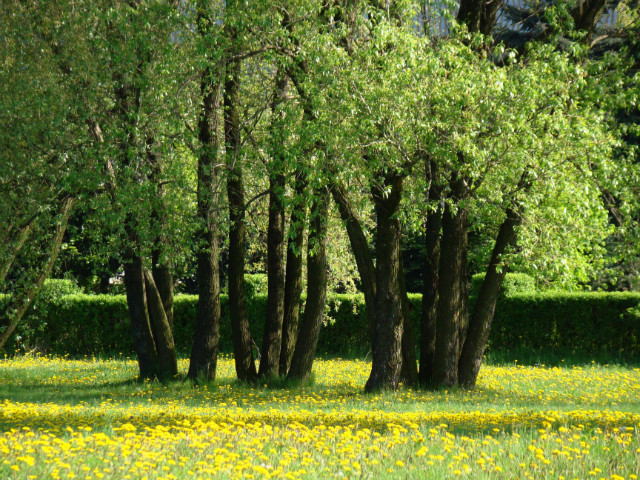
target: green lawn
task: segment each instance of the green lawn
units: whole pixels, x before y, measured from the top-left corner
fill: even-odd
[[[325,360],[315,363],[315,384],[286,389],[242,386],[235,382],[232,359],[220,359],[218,383],[197,387],[181,380],[168,384],[134,382],[136,363],[129,360],[81,360],[24,357],[0,360],[0,478],[129,478],[133,479],[214,478],[550,478],[634,479],[640,474],[640,369],[620,366],[530,367],[511,365],[484,367],[477,390],[425,392],[407,389],[374,395],[362,393],[370,364],[355,360]],[[180,362],[181,372],[186,373],[187,361]]]

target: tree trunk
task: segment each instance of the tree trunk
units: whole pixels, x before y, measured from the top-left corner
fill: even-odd
[[[467,232],[468,220],[468,213],[465,207],[460,205],[453,207],[447,203],[443,213],[442,226],[443,233],[439,269],[439,299],[437,309],[437,315],[435,351],[433,374],[433,385],[437,387],[446,387],[458,385],[458,362],[462,340],[461,336],[466,326],[466,307],[468,292],[466,273]]]
[[[244,282],[245,226],[244,222],[245,206],[243,178],[240,162],[240,151],[239,81],[241,66],[239,60],[228,61],[224,89],[224,118],[226,153],[228,174],[227,187],[230,215],[229,246],[229,306],[233,340],[236,370],[239,380],[251,382],[256,380],[257,375],[252,347],[252,342],[247,312]],[[234,28],[225,26],[227,37],[234,46],[231,56],[237,53],[237,36]]]
[[[370,375],[364,390],[369,392],[384,389],[396,389],[400,378],[402,355],[403,315],[399,284],[401,226],[397,216],[401,196],[403,177],[393,176],[385,179],[384,185],[375,185],[372,190],[377,218],[375,297],[375,309],[374,313],[375,325],[372,347],[372,367]],[[386,187],[391,187],[389,194]]]
[[[133,249],[129,249],[123,262],[124,272],[124,280],[132,334],[139,365],[139,375],[141,379],[150,379],[155,377],[157,372],[156,368],[158,359],[148,315],[142,259]]]
[[[458,21],[467,25],[469,32],[478,32],[488,36],[491,32],[495,23],[499,9],[502,4],[502,0],[490,0],[486,1],[468,0],[462,0],[457,14]]]
[[[590,43],[591,36],[595,27],[602,16],[607,4],[606,0],[579,0],[577,5],[571,13],[572,17],[574,20],[575,29],[579,31],[586,31],[585,43]]]
[[[6,247],[7,251],[5,258],[2,259],[2,263],[0,266],[0,291],[2,291],[7,276],[15,259],[25,243],[31,231],[33,220],[32,220],[23,227],[17,227],[17,230],[9,236]]]
[[[415,333],[411,319],[411,314],[412,308],[407,295],[404,268],[402,256],[400,253],[399,278],[399,285],[404,323],[403,322],[401,381],[405,386],[414,387],[418,385],[418,375],[416,349]]]
[[[143,270],[146,297],[151,329],[157,355],[156,376],[161,380],[173,378],[178,374],[176,353],[173,335],[163,306],[162,299],[154,280],[152,273],[148,269]]]
[[[268,229],[267,240],[267,273],[268,277],[267,314],[263,338],[259,370],[259,376],[268,378],[277,376],[279,372],[279,364],[281,353],[282,335],[284,314],[285,282],[284,231],[285,215],[284,201],[285,179],[284,173],[286,167],[284,153],[285,134],[286,130],[280,108],[285,99],[288,82],[288,77],[280,70],[276,76],[276,82],[271,106],[272,118],[270,129],[272,161],[269,165],[270,184]]]
[[[268,280],[267,313],[263,338],[259,372],[259,376],[268,378],[278,376],[279,364],[281,349],[284,310],[285,265],[284,258],[284,208],[282,197],[284,193],[285,181],[284,174],[275,174],[270,180],[270,195],[269,216],[267,240],[267,268]]]
[[[299,171],[295,175],[294,199],[291,214],[287,252],[285,283],[285,291],[282,341],[279,370],[280,376],[287,376],[295,346],[297,334],[302,287],[303,258],[302,253],[304,242],[304,234],[306,218],[306,204],[305,193],[307,184],[306,175]]]
[[[313,362],[315,355],[321,326],[323,321],[326,298],[327,270],[326,260],[327,220],[328,214],[329,194],[325,188],[316,191],[314,203],[311,210],[311,216],[307,260],[307,298],[303,318],[287,378],[299,380],[305,380],[311,375]]]
[[[190,358],[188,377],[193,380],[201,379],[206,382],[215,379],[216,374],[221,310],[220,298],[219,255],[218,224],[215,212],[218,193],[217,174],[218,168],[218,139],[220,96],[219,82],[214,80],[214,68],[209,66],[204,70],[201,85],[202,104],[198,127],[198,138],[201,149],[198,161],[197,210],[201,226],[196,235],[198,300],[196,315],[196,323]],[[206,3],[201,1],[198,5],[197,17],[199,34],[203,37],[207,37],[211,22],[206,9]]]
[[[352,251],[354,254],[365,299],[369,328],[369,332],[372,343],[375,329],[375,316],[374,318],[376,289],[375,278],[375,269],[366,238],[360,222],[349,200],[346,190],[344,186],[333,182],[330,186],[332,196],[337,206],[342,220],[346,227]]]
[[[460,358],[458,368],[459,384],[468,389],[475,387],[485,349],[489,336],[497,300],[507,270],[505,266],[499,269],[501,257],[508,248],[515,245],[517,238],[516,229],[522,221],[521,215],[510,208],[506,210],[507,216],[500,228],[492,253],[485,277],[482,283],[470,322],[469,327]]]
[[[424,386],[430,385],[432,380],[435,352],[437,307],[439,278],[440,234],[442,223],[442,209],[439,204],[435,210],[428,213],[425,224],[425,252],[423,270],[423,289],[420,334],[420,358],[419,381]],[[430,205],[441,200],[441,187],[438,182],[437,171],[437,164],[431,160],[427,166],[428,176],[427,181],[429,185],[427,196],[427,201]]]
[[[152,270],[154,282],[162,300],[162,304],[169,326],[173,329],[173,302],[174,290],[173,279],[170,263],[166,258],[162,258],[162,254],[166,247],[165,246],[168,240],[165,233],[167,226],[167,213],[164,198],[164,188],[161,182],[162,167],[158,155],[153,151],[154,139],[150,137],[147,141],[146,150],[147,160],[152,169],[148,180],[156,187],[156,195],[152,207],[151,218],[155,224],[156,232],[152,253]]]
[[[152,253],[152,260],[153,264],[152,271],[154,281],[162,302],[163,309],[170,327],[173,331],[174,282],[171,268],[168,264],[156,259],[160,258],[157,250]]]
[[[5,311],[9,314],[9,320],[7,329],[3,332],[0,338],[0,351],[8,340],[27,310],[33,302],[35,297],[47,278],[49,277],[57,259],[62,243],[70,215],[75,201],[73,198],[68,197],[63,200],[55,233],[51,243],[48,256],[42,269],[37,276],[33,284],[25,291],[20,294],[14,294],[11,299],[10,303]]]

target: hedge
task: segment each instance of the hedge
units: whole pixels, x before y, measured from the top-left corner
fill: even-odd
[[[592,355],[610,354],[627,357],[640,357],[640,293],[584,293],[553,292],[549,293],[523,293],[500,296],[490,339],[490,349],[503,350],[523,349],[577,351]],[[50,297],[45,301],[36,302],[37,306],[23,320],[7,351],[22,351],[33,348],[52,354],[93,355],[134,354],[129,327],[126,298],[122,296],[76,294]],[[321,333],[317,352],[336,355],[364,355],[369,349],[368,330],[363,296],[333,294],[328,297],[326,324]],[[175,296],[174,315],[174,332],[177,349],[182,355],[188,355],[192,339],[197,297],[189,295]],[[247,299],[248,312],[255,343],[260,346],[267,302],[266,295],[260,294]],[[226,295],[221,295],[222,319],[220,331],[220,351],[232,352],[231,333]],[[421,296],[411,293],[412,320],[418,332]]]

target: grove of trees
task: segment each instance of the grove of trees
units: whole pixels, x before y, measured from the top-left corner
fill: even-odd
[[[514,7],[500,1],[464,0],[457,6],[407,0],[183,1],[174,0],[8,1],[0,7],[0,293],[11,294],[2,314],[1,349],[61,256],[61,250],[80,249],[98,278],[122,273],[141,378],[172,378],[178,371],[172,330],[174,288],[192,273],[199,298],[188,376],[197,381],[215,379],[221,316],[220,293],[227,288],[237,379],[248,382],[280,376],[300,381],[310,377],[329,286],[357,284],[366,300],[373,365],[365,390],[396,389],[400,383],[430,387],[475,387],[501,285],[510,266],[559,286],[588,286],[603,271],[637,273],[640,168],[636,157],[640,140],[640,10],[636,0],[542,1]],[[268,312],[261,340],[248,322],[245,274],[260,261],[268,279]],[[420,330],[415,333],[408,322],[407,269],[402,253],[410,241],[420,252],[422,307]],[[474,305],[469,304],[470,274],[486,273]],[[615,7],[617,23],[603,26],[601,17]],[[447,32],[434,27],[443,16]]]

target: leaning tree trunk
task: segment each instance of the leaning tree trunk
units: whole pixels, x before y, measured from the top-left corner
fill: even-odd
[[[401,226],[397,214],[401,197],[403,178],[398,176],[385,179],[384,185],[375,185],[372,192],[377,216],[376,259],[376,286],[374,320],[375,324],[372,347],[372,367],[370,375],[364,390],[369,392],[384,389],[396,389],[399,383],[402,360],[403,315],[399,281]],[[391,187],[389,194],[385,187]]]
[[[199,124],[199,140],[201,148],[198,164],[197,210],[201,226],[196,236],[198,300],[196,318],[196,324],[192,346],[188,375],[190,379],[214,380],[216,375],[221,309],[220,298],[219,254],[218,223],[215,212],[218,202],[217,172],[218,168],[218,111],[220,104],[220,85],[212,79],[213,71],[210,67],[205,69],[201,83],[202,109]]]
[[[167,257],[163,255],[168,240],[166,235],[167,225],[167,209],[164,198],[165,190],[161,181],[162,169],[160,159],[154,149],[154,137],[149,137],[146,142],[146,152],[147,162],[150,167],[149,181],[156,189],[151,208],[151,219],[155,227],[155,236],[152,251],[152,270],[154,282],[162,300],[162,305],[171,328],[173,328],[173,298],[174,294],[173,277],[171,271],[170,262]]]
[[[327,190],[324,188],[316,191],[314,205],[312,206],[308,246],[307,265],[307,297],[304,314],[287,378],[299,380],[305,380],[311,375],[312,367],[325,310],[327,276],[326,253],[327,219],[328,213],[329,195]]]
[[[75,201],[74,198],[68,197],[63,200],[56,229],[47,258],[42,269],[36,277],[32,285],[23,292],[13,295],[8,306],[5,311],[9,314],[9,321],[7,329],[3,332],[0,338],[0,350],[3,348],[25,313],[31,305],[35,297],[47,278],[50,276],[58,256],[62,243],[70,215]]]
[[[435,354],[437,308],[439,279],[440,235],[442,220],[442,209],[439,204],[434,211],[428,213],[425,224],[425,247],[423,271],[423,290],[420,329],[420,357],[419,380],[420,384],[426,386],[430,385],[432,380]],[[427,164],[429,189],[427,195],[427,201],[430,205],[441,200],[441,187],[438,182],[436,162],[431,161]]]
[[[139,378],[144,379],[150,379],[156,377],[157,355],[148,314],[142,258],[129,247],[123,262],[125,288],[130,320],[130,324],[139,366]]]
[[[17,227],[17,230],[13,232],[5,240],[7,244],[3,247],[7,250],[0,265],[0,291],[3,290],[5,280],[10,270],[12,265],[26,241],[31,231],[34,219],[31,219],[25,226]]]
[[[461,335],[466,326],[467,298],[466,260],[468,213],[465,207],[458,205],[457,208],[447,204],[443,213],[442,226],[443,233],[439,269],[440,280],[439,287],[439,299],[437,309],[435,356],[433,370],[433,386],[453,386],[458,384],[458,361],[462,342]]]
[[[286,265],[284,311],[279,372],[281,376],[287,376],[295,346],[297,335],[302,288],[302,282],[303,260],[302,251],[304,243],[304,234],[306,218],[306,205],[305,192],[307,184],[306,176],[299,170],[295,175],[294,198],[290,221]]]
[[[239,82],[241,66],[239,60],[228,61],[224,89],[224,125],[228,175],[227,188],[230,216],[229,239],[229,265],[228,270],[229,292],[229,307],[234,349],[236,371],[239,380],[250,382],[255,381],[257,377],[247,310],[244,281],[245,229],[245,202],[242,169],[239,163],[240,149]],[[233,45],[237,46],[237,34],[232,27],[225,27],[227,35]],[[236,54],[237,47],[231,54]]]
[[[336,183],[331,183],[330,189],[342,220],[345,225],[350,242],[351,248],[354,254],[364,295],[367,314],[369,333],[372,343],[375,330],[375,316],[374,318],[376,289],[375,278],[375,267],[369,249],[368,243],[361,224],[349,200],[346,189],[343,185]]]
[[[480,369],[484,352],[489,336],[498,296],[507,270],[504,266],[499,269],[501,257],[509,247],[515,245],[517,238],[516,228],[522,222],[522,216],[512,209],[506,209],[507,216],[500,228],[492,253],[485,277],[482,283],[470,322],[469,327],[460,358],[458,368],[459,383],[464,387],[470,389],[475,386]]]
[[[143,273],[145,285],[145,291],[151,329],[157,355],[156,376],[161,380],[173,378],[178,375],[177,362],[173,334],[164,309],[162,299],[154,280],[152,273],[148,270],[144,268]]]

